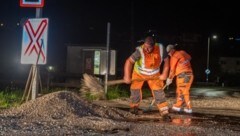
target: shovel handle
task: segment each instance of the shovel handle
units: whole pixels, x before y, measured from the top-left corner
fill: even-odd
[[[109,81],[107,82],[107,86],[119,84],[125,83],[123,79],[119,79],[121,80],[115,80]]]
[[[155,102],[155,99],[153,99],[150,104],[149,107],[152,107]],[[167,84],[165,84],[162,88],[163,91],[167,86]]]
[[[107,86],[119,84],[122,84],[126,82],[122,79],[118,80],[114,80],[110,81],[107,82]],[[143,81],[152,80],[156,80],[160,78],[158,77],[151,77],[153,78],[139,79],[133,79],[130,81],[139,81],[139,82]]]

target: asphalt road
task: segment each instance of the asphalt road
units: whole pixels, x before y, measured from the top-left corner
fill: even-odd
[[[234,97],[240,97],[240,86],[239,88],[235,87],[228,87],[212,86],[204,86],[200,87],[192,87],[190,90],[190,95],[194,97],[227,97],[225,96]],[[165,89],[166,94],[171,95],[169,96],[174,96],[175,94],[175,86],[170,86],[170,87]]]

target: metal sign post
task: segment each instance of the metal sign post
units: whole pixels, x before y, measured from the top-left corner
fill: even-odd
[[[33,69],[33,77],[32,92],[32,100],[36,99],[37,97],[37,95],[39,91],[38,92],[39,88],[39,76],[38,63],[40,54],[42,50],[42,47],[43,43],[41,43],[41,47],[40,47],[37,60],[36,64],[34,64],[32,65]],[[42,14],[40,13],[42,13],[42,9],[40,8],[36,8],[36,18],[41,18]]]
[[[217,39],[217,35],[213,35],[208,37],[208,41],[207,54],[207,67],[205,71],[206,75],[206,82],[209,82],[209,78],[210,70],[209,66],[210,62],[209,64],[210,53],[210,49],[211,39]]]
[[[42,15],[42,8],[44,5],[44,0],[20,0],[20,7],[36,8],[36,19],[29,19],[25,22],[23,32],[22,50],[21,57],[21,63],[24,64],[32,64],[32,65],[24,92],[22,99],[23,100],[24,100],[26,96],[26,102],[29,98],[29,97],[31,93],[31,99],[33,100],[37,98],[39,88],[39,84],[41,85],[40,73],[39,72],[38,68],[38,64],[46,64],[47,50],[47,34],[48,20],[47,18],[41,19]]]
[[[107,26],[107,38],[106,51],[107,55],[106,60],[106,66],[105,81],[104,89],[105,91],[105,96],[107,93],[107,85],[109,70],[109,51],[110,37],[110,24],[108,21]]]
[[[210,43],[210,37],[208,37],[208,41],[207,54],[207,69],[205,70],[206,76],[206,82],[208,82],[209,81],[208,76],[210,72],[208,74],[207,70],[208,71],[209,70],[210,71],[209,68],[209,57]]]

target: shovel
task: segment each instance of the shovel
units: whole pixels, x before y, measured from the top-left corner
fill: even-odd
[[[117,80],[107,81],[107,84],[105,85],[109,86],[118,84],[122,84],[125,83],[123,79],[119,79],[121,80]],[[153,80],[157,80],[160,78],[158,77],[150,77],[152,78],[138,79],[133,79],[130,81],[137,81],[141,82],[142,81]]]
[[[104,88],[102,83],[95,77],[92,76],[85,73],[84,75],[83,73],[83,78],[81,82],[81,86],[80,90],[82,97],[86,97],[86,94],[91,94],[97,97],[100,97],[105,96]],[[109,86],[114,85],[121,84],[125,83],[123,79],[119,79],[121,80],[116,80],[108,81],[105,85]],[[156,80],[160,78],[158,77],[150,77],[152,78],[138,79],[132,79],[132,81],[139,81]],[[103,98],[104,100],[104,97]]]
[[[142,111],[147,112],[152,111],[153,104],[155,103],[155,99],[153,99],[149,105],[148,108],[146,108]],[[162,89],[163,90],[167,87],[166,83]]]

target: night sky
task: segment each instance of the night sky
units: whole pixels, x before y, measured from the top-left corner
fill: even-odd
[[[106,38],[107,22],[111,22],[111,32],[110,47],[118,51],[119,58],[123,58],[118,63],[122,66],[124,59],[126,59],[137,45],[136,43],[147,30],[156,30],[160,36],[169,35],[178,35],[187,32],[199,33],[205,36],[214,33],[227,37],[230,36],[240,37],[239,29],[240,31],[239,11],[236,6],[239,4],[228,2],[229,3],[217,2],[201,2],[201,3],[193,1],[189,2],[175,2],[173,1],[165,2],[158,0],[138,1],[140,0],[113,0],[109,1],[101,0],[45,0],[42,17],[49,17],[48,49],[48,61],[47,65],[57,65],[63,72],[65,68],[66,48],[67,50],[66,44],[76,44],[97,43],[106,44]],[[22,32],[22,24],[26,18],[35,18],[35,8],[23,8],[19,6],[19,0],[3,0],[0,5],[0,52],[0,60],[1,66],[0,70],[1,78],[14,78],[18,75],[22,76],[29,72],[28,70],[28,66],[20,64]]]

